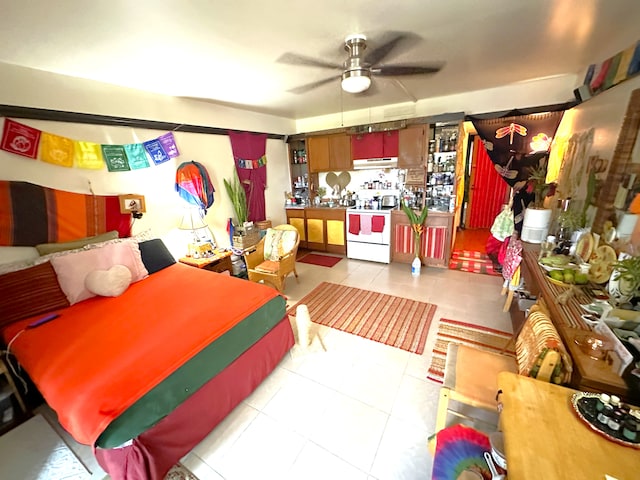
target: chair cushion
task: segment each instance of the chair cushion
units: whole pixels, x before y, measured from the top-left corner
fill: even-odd
[[[277,261],[291,251],[295,246],[297,238],[297,231],[291,230],[281,230],[270,228],[268,228],[264,238],[264,259],[267,260]]]
[[[265,261],[261,263],[254,268],[255,271],[274,274],[274,273],[278,272],[280,266],[279,262],[270,260],[265,260]]]
[[[495,398],[498,389],[497,380],[498,372],[507,371],[516,373],[518,369],[515,359],[508,355],[503,355],[472,347],[453,343],[448,343],[447,358],[445,372],[445,386],[454,390],[459,394],[472,399],[489,407],[496,404]]]

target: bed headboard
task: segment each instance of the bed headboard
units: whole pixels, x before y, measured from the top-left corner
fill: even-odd
[[[120,204],[118,195],[106,196],[74,193],[44,187],[26,182],[12,181],[0,181],[0,245],[9,246],[33,246],[43,243],[64,242],[84,237],[96,235],[117,229],[120,237],[130,237],[131,225],[131,215],[120,213]]]

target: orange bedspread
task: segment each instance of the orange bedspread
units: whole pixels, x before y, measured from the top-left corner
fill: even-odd
[[[98,297],[81,302],[61,311],[60,317],[36,328],[26,330],[16,339],[11,348],[51,407],[58,413],[60,422],[77,441],[91,446],[109,423],[181,365],[254,311],[279,294],[265,286],[179,264],[175,264],[134,284],[122,295],[114,298]],[[37,316],[11,325],[4,330],[3,335],[6,343]]]

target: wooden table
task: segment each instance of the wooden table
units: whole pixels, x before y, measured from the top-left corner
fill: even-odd
[[[583,423],[574,412],[570,402],[571,395],[577,391],[509,372],[501,372],[498,377],[498,385],[502,392],[501,398],[503,409],[500,415],[500,427],[504,435],[509,480],[577,480],[605,480],[605,473],[621,480],[633,480],[640,477],[640,449],[623,446],[608,440]]]
[[[231,258],[232,253],[229,251],[221,251],[210,257],[197,258],[189,257],[183,257],[179,259],[179,262],[192,266],[220,273],[227,270],[231,276],[233,273],[233,268]]]
[[[540,267],[537,261],[537,248],[524,242],[523,259],[521,266],[521,271],[527,287],[531,293],[543,298],[548,309],[552,320],[573,360],[573,371],[571,386],[580,390],[613,393],[623,398],[627,398],[629,394],[629,389],[623,378],[614,371],[611,365],[602,360],[595,360],[581,350],[575,342],[576,337],[587,333],[592,330],[580,316],[584,311],[579,304],[589,304],[594,300],[583,291],[570,299],[563,305],[557,302],[558,295],[565,291],[566,287],[555,285],[549,281],[545,271]]]

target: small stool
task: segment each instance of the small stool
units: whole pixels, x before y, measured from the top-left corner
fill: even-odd
[[[0,375],[4,375],[9,385],[13,392],[20,407],[24,413],[27,413],[27,409],[25,404],[19,391],[5,363],[4,359],[0,357]]]

